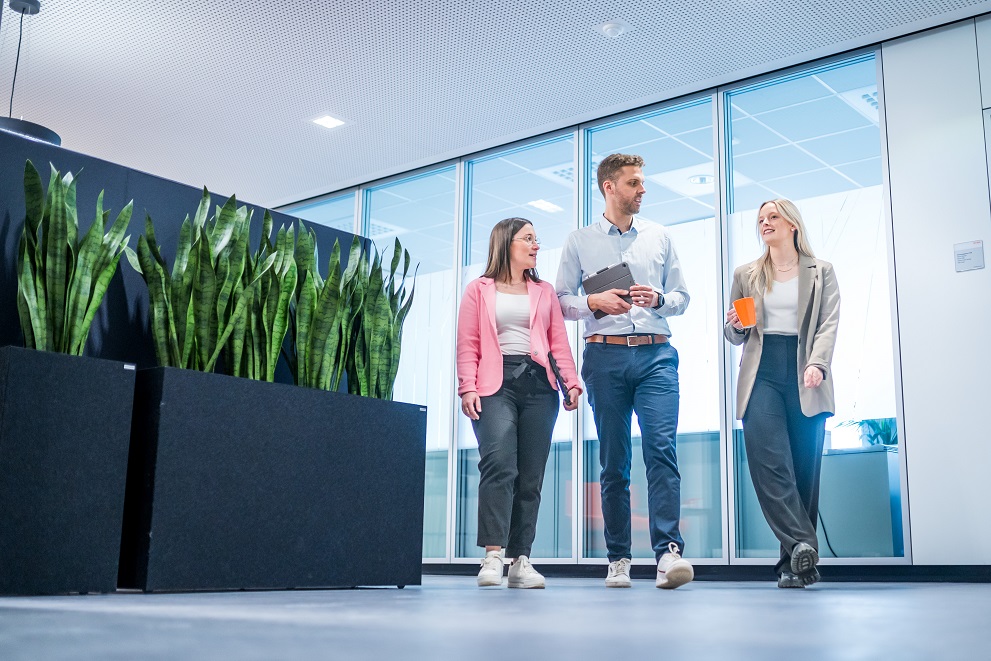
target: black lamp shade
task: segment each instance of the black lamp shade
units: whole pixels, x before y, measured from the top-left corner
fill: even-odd
[[[0,130],[6,131],[58,146],[61,146],[61,139],[59,135],[53,131],[41,125],[20,119],[0,117]]]

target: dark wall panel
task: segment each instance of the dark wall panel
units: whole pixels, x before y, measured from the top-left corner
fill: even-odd
[[[95,206],[100,190],[104,190],[104,208],[111,210],[111,221],[129,200],[134,200],[134,214],[130,225],[131,246],[136,249],[138,235],[143,233],[146,214],[151,215],[164,258],[171,264],[180,226],[184,218],[195,213],[202,190],[67,150],[0,131],[0,346],[22,344],[16,306],[16,269],[17,247],[24,216],[23,170],[26,159],[31,159],[47,186],[50,162],[60,171],[78,173],[77,204],[81,234],[89,228],[95,216]],[[108,290],[104,305],[93,324],[85,355],[135,363],[141,368],[156,366],[156,362],[147,317],[147,289],[142,279],[123,258],[120,267]],[[353,235],[319,225],[308,224],[317,235],[322,272],[326,275],[326,262],[336,238],[346,249]],[[260,236],[264,209],[250,204],[254,212],[252,220],[252,250],[256,247]],[[294,217],[274,212],[275,228],[294,221]],[[288,370],[281,362],[275,380],[287,382],[291,379]],[[230,194],[211,192],[213,206],[223,204]],[[250,190],[240,194],[250,198]]]

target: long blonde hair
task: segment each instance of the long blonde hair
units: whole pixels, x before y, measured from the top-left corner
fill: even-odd
[[[799,210],[793,202],[784,198],[779,198],[763,202],[758,208],[758,219],[757,226],[758,238],[760,238],[760,224],[759,220],[760,210],[768,204],[774,203],[782,218],[794,228],[793,237],[795,247],[799,254],[814,258],[815,256],[807,239],[806,229]],[[765,245],[764,254],[754,262],[749,275],[749,282],[751,291],[756,292],[772,291],[774,279],[774,268],[770,254],[769,246]]]

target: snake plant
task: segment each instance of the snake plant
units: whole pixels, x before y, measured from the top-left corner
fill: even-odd
[[[82,355],[94,319],[130,237],[125,235],[132,213],[133,200],[121,210],[108,232],[104,234],[110,211],[103,209],[103,190],[98,196],[94,221],[82,240],[78,241],[78,217],[76,203],[76,180],[70,172],[63,177],[53,165],[46,195],[38,172],[29,159],[25,164],[24,177],[26,212],[24,227],[19,243],[17,266],[18,289],[17,307],[26,347],[75,355]]]
[[[336,391],[344,374],[346,358],[351,348],[351,335],[357,313],[361,306],[363,291],[358,288],[359,280],[355,277],[360,263],[361,243],[357,236],[352,240],[347,268],[341,273],[341,245],[335,240],[328,266],[328,276],[326,280],[319,275],[316,238],[312,230],[307,230],[300,224],[296,254],[299,277],[291,313],[292,339],[292,354],[288,357],[297,385]]]
[[[392,400],[401,351],[402,327],[413,301],[415,278],[414,273],[408,292],[406,287],[411,261],[410,253],[404,249],[397,237],[394,244],[390,269],[385,272],[381,256],[374,247],[371,261],[366,253],[362,254],[359,266],[353,277],[359,281],[355,288],[363,293],[361,306],[358,310],[352,331],[353,340],[346,365],[349,393]],[[402,260],[402,271],[398,269]]]
[[[265,211],[262,236],[258,251],[246,259],[243,275],[235,287],[235,295],[247,297],[247,314],[236,319],[233,333],[227,342],[225,362],[231,375],[274,382],[275,370],[289,325],[290,303],[297,286],[297,266],[294,254],[294,229],[279,228],[274,246],[271,241],[273,222],[270,212]],[[261,270],[273,255],[275,260],[271,267]],[[257,280],[258,284],[253,289],[249,284]]]
[[[139,237],[137,254],[127,253],[129,262],[142,276],[148,285],[150,323],[157,357],[160,365],[212,372],[228,340],[246,316],[248,307],[259,289],[262,276],[273,266],[279,255],[271,253],[258,263],[250,265],[251,277],[247,282],[243,278],[249,259],[247,247],[252,213],[245,207],[238,207],[233,196],[208,219],[211,196],[205,187],[200,203],[192,220],[187,216],[181,226],[175,260],[170,274],[157,242],[151,217],[147,215],[145,234]]]

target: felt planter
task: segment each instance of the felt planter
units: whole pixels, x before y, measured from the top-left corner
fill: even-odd
[[[155,368],[138,371],[121,561],[120,586],[152,591],[405,585],[420,584],[426,420],[426,407],[172,368]]]
[[[113,592],[116,588],[135,372],[132,366],[119,362],[10,347],[0,348],[0,594],[47,594]]]

